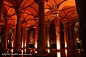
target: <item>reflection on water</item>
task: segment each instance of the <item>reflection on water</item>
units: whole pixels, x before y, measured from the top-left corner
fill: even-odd
[[[57,52],[57,57],[61,57],[61,53],[59,52]]]
[[[65,56],[67,57],[67,49],[65,49]]]

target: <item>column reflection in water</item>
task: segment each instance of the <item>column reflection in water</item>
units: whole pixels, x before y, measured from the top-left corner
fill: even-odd
[[[67,57],[67,49],[65,49],[65,57]]]
[[[13,54],[13,49],[11,49],[11,53]],[[13,55],[10,56],[13,57]]]
[[[61,57],[61,52],[57,52],[57,57]]]

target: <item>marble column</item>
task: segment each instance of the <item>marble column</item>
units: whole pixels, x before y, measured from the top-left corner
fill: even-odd
[[[73,54],[73,43],[72,34],[71,25],[73,24],[68,24],[69,28],[69,32],[70,42],[71,53],[71,57],[75,56]]]
[[[26,47],[25,46],[25,26],[23,27],[22,36],[22,48]]]
[[[57,51],[61,49],[61,43],[60,40],[61,42],[60,35],[60,19],[59,18],[61,17],[56,17],[55,21],[55,25],[56,37],[56,47]]]
[[[3,0],[0,0],[0,34],[1,32],[1,12]]]
[[[46,0],[34,0],[37,4],[38,2],[38,6],[39,16],[38,29],[38,54],[44,54],[46,50],[46,43],[45,38],[46,40],[45,36],[46,38],[46,27],[45,23],[44,10],[44,1]]]
[[[44,15],[44,3],[40,3],[38,4],[39,6],[39,19],[38,32],[38,53],[43,53],[41,54],[45,53],[46,49],[46,37],[45,39],[46,35],[46,28]]]
[[[37,45],[39,44],[37,44],[38,36],[38,22],[37,22],[35,30],[35,49],[37,49]]]
[[[1,32],[1,23],[0,25],[0,34]]]
[[[14,52],[20,52],[20,49],[21,45],[20,47],[21,35],[21,20],[20,15],[21,15],[18,9],[17,14],[17,23],[16,28],[16,32],[15,45]]]
[[[16,27],[13,27],[13,47],[14,49],[15,41],[16,31]]]
[[[65,48],[65,56],[68,57],[69,57],[69,47],[68,36],[67,25],[67,21],[65,20],[63,21],[64,27],[64,36]]]
[[[7,50],[7,41],[8,29],[8,24],[6,18],[5,21],[5,30],[4,34],[5,32],[2,44],[2,50],[5,51]]]
[[[47,39],[46,43],[47,41],[48,53],[50,53],[50,42],[49,33],[50,27],[50,23],[46,23],[47,29],[47,38],[45,39]]]

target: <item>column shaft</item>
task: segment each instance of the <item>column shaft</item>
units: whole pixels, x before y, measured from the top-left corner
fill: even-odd
[[[15,45],[14,52],[20,52],[20,47],[21,35],[21,19],[19,15],[19,10],[17,13],[17,23],[16,28],[16,32]]]
[[[8,28],[7,24],[8,26],[7,21],[5,18],[5,30],[4,34],[5,32],[4,36],[2,44],[4,44],[2,46],[2,50],[5,50],[3,51],[7,50],[7,38],[8,32]]]
[[[16,27],[14,27],[13,30],[13,48],[15,44],[15,40],[16,32]]]
[[[44,3],[39,3],[39,19],[38,32],[38,53],[42,54],[45,53],[46,49],[46,44],[45,40],[46,34],[46,28],[44,15]]]
[[[1,22],[1,12],[3,0],[0,0],[0,24]],[[1,23],[0,25],[0,34],[1,32]]]
[[[25,27],[23,27],[22,38],[22,44],[23,44],[22,48],[25,47]]]
[[[72,36],[71,25],[73,24],[69,24],[69,30],[70,42],[71,54],[72,57],[73,57],[73,42],[72,39],[73,41]]]
[[[69,57],[69,46],[68,35],[67,27],[67,23],[68,22],[64,21],[64,39],[65,45],[65,49],[66,51],[67,49],[67,53],[65,50],[65,55],[67,57]]]
[[[56,18],[55,20],[55,24],[56,36],[56,49],[59,50],[61,49],[60,39],[61,41],[60,36],[60,27],[59,18]]]

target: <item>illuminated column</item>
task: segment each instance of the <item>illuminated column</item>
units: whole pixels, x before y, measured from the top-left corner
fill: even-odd
[[[0,34],[1,32],[1,23],[0,25]]]
[[[69,57],[69,48],[68,37],[67,24],[67,23],[66,19],[63,20],[64,28],[64,36],[65,48],[65,56],[68,57]]]
[[[25,28],[25,49],[27,46],[27,36],[28,28]]]
[[[25,28],[26,32],[26,49],[28,53],[29,51],[29,46],[28,48],[29,44],[29,31],[28,33],[29,29],[30,28]]]
[[[44,1],[46,0],[35,0],[36,3],[38,3],[39,10],[39,14],[37,15],[39,15],[39,19],[38,30],[38,53],[41,54],[45,53],[46,49],[46,43],[45,38],[46,40],[45,36],[46,38],[46,27],[45,23],[44,10]]]
[[[0,0],[0,34],[1,32],[1,14],[2,4],[3,0]]]
[[[1,32],[1,12],[3,0],[0,0],[0,34]]]
[[[37,45],[38,35],[38,22],[37,22],[35,30],[35,49],[36,49],[35,53],[37,53],[37,49],[38,45],[37,47],[38,43]]]
[[[26,47],[25,46],[25,23],[23,28],[22,35],[22,48]]]
[[[59,20],[60,17],[56,17],[55,21],[55,25],[56,35],[56,45],[57,51],[61,49],[61,48],[60,39],[61,41],[60,36],[60,20],[59,22],[60,18]]]
[[[12,46],[13,48],[15,44],[15,40],[16,32],[16,27],[13,27],[13,41]]]
[[[61,45],[60,32],[60,17],[56,16],[55,22],[55,26],[56,36],[56,47],[57,53],[57,57],[61,57]]]
[[[50,23],[47,23],[47,41],[48,53],[50,53],[50,42],[49,35]]]
[[[7,40],[8,30],[8,26],[6,18],[5,19],[5,30],[4,34],[5,32],[2,44],[2,50],[5,51],[7,50]]]
[[[16,32],[15,45],[14,52],[20,52],[20,47],[21,35],[21,19],[19,15],[22,15],[20,14],[19,13],[19,9],[17,12],[17,23],[16,28]]]
[[[72,34],[71,25],[73,24],[68,24],[69,28],[69,30],[70,42],[71,53],[71,57],[73,57],[73,43]]]

